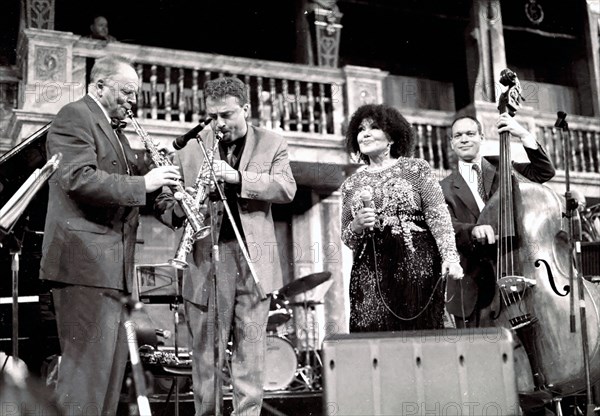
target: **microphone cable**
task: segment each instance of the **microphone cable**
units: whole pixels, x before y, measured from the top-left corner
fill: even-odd
[[[393,316],[402,321],[411,321],[416,319],[424,313],[430,305],[436,293],[436,290],[441,282],[447,277],[447,273],[440,275],[435,284],[427,302],[417,314],[410,317],[404,317],[399,315],[394,311],[390,307],[385,300],[381,291],[380,282],[378,277],[379,275],[379,269],[377,265],[377,254],[375,248],[375,243],[373,234],[371,234],[370,239],[373,251],[374,268],[375,272],[375,276],[377,291],[383,305]]]

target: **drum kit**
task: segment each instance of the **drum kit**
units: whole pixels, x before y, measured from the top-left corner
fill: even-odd
[[[322,299],[332,283],[330,272],[318,272],[296,279],[270,294],[270,307],[267,325],[267,348],[265,360],[265,380],[263,386],[265,391],[273,392],[282,391],[316,391],[321,389],[322,362],[320,356],[320,347],[315,310],[323,305]],[[172,337],[170,331],[158,330],[156,326],[164,326],[168,318],[162,307],[157,317],[154,309],[150,310],[153,316],[138,317],[140,321],[137,326],[141,361],[156,375],[172,375],[175,384],[178,376],[190,375],[191,369],[191,356],[187,348],[178,346],[178,328],[180,324],[177,289],[173,287],[170,293],[156,292],[154,284],[161,287],[158,281],[148,283],[150,277],[157,279],[163,275],[168,276],[168,271],[161,272],[160,267],[169,265],[138,266],[138,296],[144,303],[153,304],[154,308],[169,305],[173,315],[174,333]],[[227,358],[224,370],[226,374],[230,371],[228,363],[231,358],[231,340],[226,350]],[[158,342],[157,336],[174,340],[175,346],[165,346],[163,342]],[[179,391],[178,382],[174,391]],[[158,332],[169,332],[168,336]]]
[[[279,391],[286,390],[301,391],[305,390],[312,391],[321,389],[321,374],[322,366],[316,333],[318,329],[315,324],[315,307],[323,303],[319,301],[307,300],[305,295],[302,302],[290,302],[289,299],[296,297],[316,288],[329,280],[331,276],[331,272],[318,272],[297,279],[287,284],[280,289],[271,293],[271,302],[267,327],[267,348],[265,364],[266,368],[264,391]],[[292,321],[294,331],[290,334],[289,328],[285,325]],[[293,313],[293,307],[298,307],[302,313]],[[309,326],[309,316],[313,324]],[[312,337],[313,343],[308,339]]]

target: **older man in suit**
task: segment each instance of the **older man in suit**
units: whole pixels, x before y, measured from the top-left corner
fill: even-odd
[[[499,185],[498,156],[481,156],[481,146],[484,136],[480,122],[474,118],[467,116],[455,119],[452,124],[451,146],[458,158],[458,169],[440,182],[452,219],[462,266],[465,274],[462,281],[449,281],[447,288],[447,310],[454,315],[457,327],[469,327],[486,326],[490,317],[482,316],[481,310],[490,304],[493,299],[495,291],[495,278],[490,264],[480,254],[481,245],[495,244],[496,238],[491,224],[478,224],[478,219],[489,197],[495,193]],[[497,122],[498,132],[507,132],[519,138],[531,163],[513,163],[513,169],[530,180],[540,183],[550,180],[556,174],[553,165],[544,150],[532,134],[507,114],[502,114]]]
[[[291,173],[286,140],[274,132],[252,126],[246,122],[250,107],[244,83],[236,78],[220,78],[207,82],[204,87],[207,114],[213,118],[212,127],[201,132],[201,139],[208,150],[214,147],[216,133],[223,136],[215,152],[213,166],[218,180],[225,182],[224,190],[233,218],[223,214],[222,201],[214,203],[207,216],[218,239],[219,260],[212,259],[211,238],[201,239],[195,243],[191,260],[193,273],[185,274],[182,291],[193,353],[193,378],[196,415],[213,415],[215,410],[214,357],[214,335],[212,309],[214,301],[214,276],[217,283],[217,307],[220,347],[223,352],[231,334],[233,344],[231,362],[231,380],[233,387],[234,415],[259,415],[262,404],[265,373],[266,329],[270,302],[259,296],[256,283],[249,269],[248,261],[252,262],[256,271],[256,277],[266,294],[282,286],[282,277],[271,210],[272,203],[290,203],[296,193],[296,183]],[[198,142],[192,141],[176,156],[187,186],[192,186],[204,161]],[[162,221],[172,226],[180,226],[182,218],[170,193],[166,192],[157,198],[156,211]],[[240,242],[236,237],[231,219],[235,223],[242,237]],[[241,245],[247,247],[250,258],[246,260],[241,250]],[[216,385],[223,385],[220,379]]]
[[[145,204],[147,195],[165,185],[173,185],[180,176],[176,166],[156,168],[141,176],[135,156],[118,125],[135,103],[139,82],[135,69],[122,58],[110,56],[97,60],[92,70],[89,92],[85,97],[62,108],[51,125],[46,143],[48,155],[62,153],[62,163],[49,184],[49,198],[43,242],[40,278],[51,282],[62,356],[56,389],[59,401],[68,415],[115,415],[127,358],[127,345],[123,324],[123,308],[118,299],[131,291],[133,260],[138,220],[138,207]],[[111,125],[111,121],[118,126],[115,131]]]

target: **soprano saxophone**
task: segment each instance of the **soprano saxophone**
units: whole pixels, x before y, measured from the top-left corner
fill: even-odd
[[[214,144],[212,150],[207,151],[208,160],[204,159],[200,168],[194,185],[196,192],[194,199],[194,206],[199,207],[203,204],[209,193],[211,182],[211,167],[213,163],[214,157],[218,144],[222,137],[222,132],[218,131],[215,134]],[[168,261],[170,265],[178,269],[187,269],[189,266],[186,260],[187,256],[192,250],[194,242],[199,238],[195,238],[193,229],[190,223],[187,221],[183,233],[174,257]],[[210,227],[206,227],[206,231],[200,238],[206,237],[210,231]]]
[[[192,237],[199,240],[209,227],[204,226],[204,216],[200,211],[192,196],[185,190],[183,183],[178,182],[178,184],[170,187],[173,192],[175,198],[179,203],[183,210],[187,218],[187,222],[190,226],[192,230]],[[139,124],[135,118],[131,110],[127,110],[127,115],[132,121],[132,125],[143,143],[153,162],[157,167],[164,166],[172,166],[173,164],[167,157],[160,153],[156,145],[151,139],[143,128]]]

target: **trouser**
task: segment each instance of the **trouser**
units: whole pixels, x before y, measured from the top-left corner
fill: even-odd
[[[220,243],[220,248],[227,261],[220,261],[217,268],[218,312],[219,342],[222,360],[217,367],[220,371],[223,367],[225,358],[224,353],[230,334],[232,335],[231,376],[231,383],[233,387],[233,415],[242,416],[259,416],[262,407],[266,345],[266,328],[270,303],[268,300],[261,300],[246,262],[239,249],[238,242]],[[214,337],[215,331],[213,306],[214,300],[214,276],[208,276],[210,291],[208,306],[202,306],[186,301],[185,310],[193,355],[193,381],[196,416],[214,415],[215,405],[215,388]],[[219,389],[224,383],[218,381]]]
[[[108,292],[121,297],[123,292],[117,290],[71,285],[62,287],[52,289],[58,331],[61,348],[61,358],[56,386],[56,392],[59,402],[64,408],[66,416],[77,416],[82,415],[91,416],[102,415],[112,416],[116,414],[123,378],[128,356],[127,340],[123,324],[125,317],[121,302],[103,295]]]
[[[464,318],[454,315],[455,325],[456,323],[456,328],[475,328],[495,326],[492,319],[490,315],[491,311],[487,308],[481,308],[477,302],[471,313],[468,317]]]

